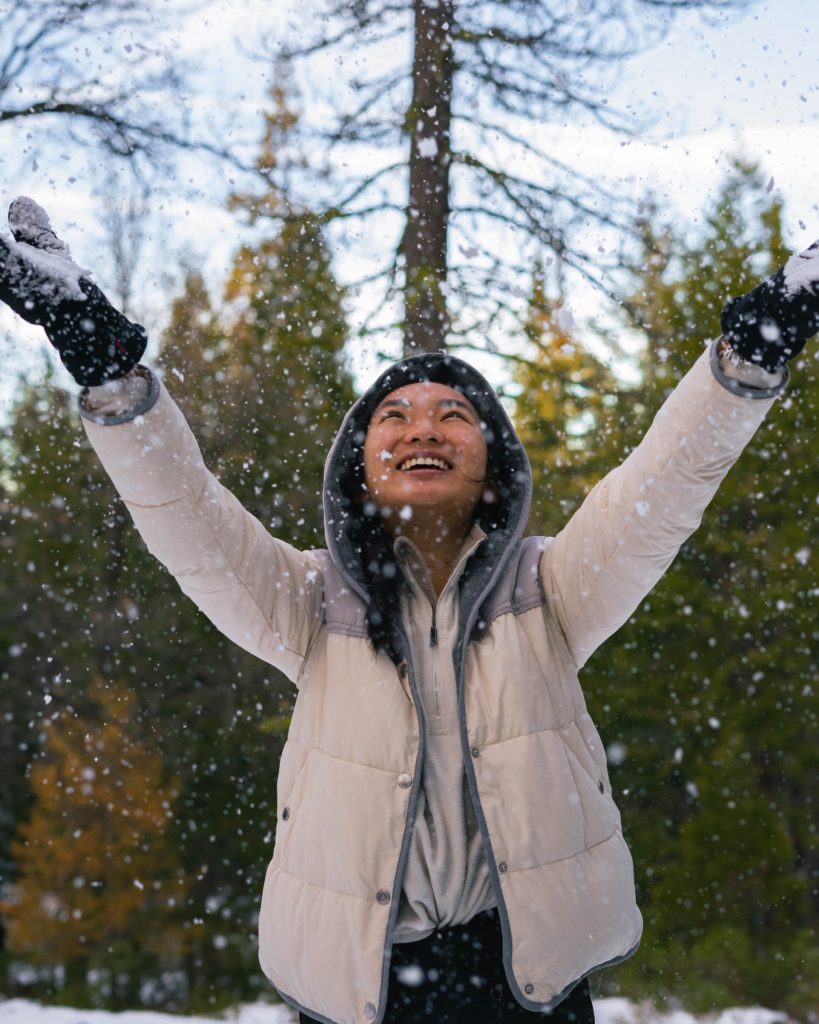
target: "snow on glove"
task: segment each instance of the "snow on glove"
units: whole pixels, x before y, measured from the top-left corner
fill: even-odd
[[[138,363],[145,350],[147,339],[143,326],[131,322],[113,307],[100,289],[90,279],[90,273],[73,262],[67,245],[56,236],[44,210],[31,199],[20,197],[11,204],[8,220],[15,240],[0,235],[0,298],[27,322],[43,326],[48,337],[59,353],[61,360],[79,385],[94,386],[123,376]]]
[[[770,372],[775,372],[802,350],[807,340],[819,331],[819,240],[803,252],[790,258],[785,265],[746,295],[729,300],[720,316],[723,335],[738,355]]]

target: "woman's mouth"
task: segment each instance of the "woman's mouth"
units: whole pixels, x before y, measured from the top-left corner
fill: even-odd
[[[397,470],[401,472],[424,470],[433,470],[446,472],[452,470],[452,465],[445,460],[437,456],[415,455],[402,460],[397,466]]]

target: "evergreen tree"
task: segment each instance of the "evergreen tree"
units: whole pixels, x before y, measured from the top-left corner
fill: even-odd
[[[190,271],[162,342],[160,358],[168,387],[182,405],[213,472],[274,535],[304,549],[324,544],[321,492],[324,458],[355,392],[343,358],[347,334],[342,297],[318,223],[306,212],[287,207],[287,214],[270,236],[238,249],[226,287],[227,308],[216,313],[200,275]],[[203,922],[193,936],[187,964],[192,1006],[211,1006],[253,996],[264,983],[256,963],[255,920],[264,871],[272,849],[277,764],[293,701],[293,685],[275,670],[231,645],[185,603],[166,628],[162,667],[165,682],[155,712],[178,727],[164,730],[163,751],[186,781],[176,829],[184,863],[194,877],[187,913]],[[257,196],[235,196],[231,204],[262,228],[270,211],[288,204],[283,182],[271,185],[272,170],[281,169],[290,115],[277,91],[258,160],[265,188]]]
[[[819,760],[812,738],[818,714],[812,684],[816,677],[816,594],[811,569],[818,539],[812,510],[819,488],[815,429],[819,400],[815,348],[793,366],[794,381],[722,486],[700,529],[627,627],[590,661],[583,683],[615,753],[612,774],[634,850],[647,930],[640,957],[619,972],[624,985],[680,995],[697,1009],[751,1002],[788,1009],[797,1015],[817,1004],[817,895],[816,780]],[[653,415],[671,388],[719,329],[719,313],[728,296],[743,293],[787,258],[780,203],[768,197],[758,171],[738,163],[696,242],[687,244],[672,231],[643,223],[644,254],[625,308],[646,337],[643,384],[633,404]],[[646,416],[624,421],[632,444],[644,429]]]
[[[536,532],[551,536],[559,531],[593,485],[608,468],[602,461],[614,447],[619,430],[617,415],[618,402],[613,375],[574,335],[568,322],[561,323],[560,311],[564,302],[562,294],[556,301],[548,298],[544,269],[539,264],[535,270],[527,317],[523,331],[533,358],[521,361],[516,377],[519,390],[515,405],[516,427],[529,455],[533,478],[533,499],[529,527]]]
[[[93,455],[78,441],[78,419],[70,396],[47,383],[23,389],[3,441],[4,466],[0,488],[0,544],[8,570],[0,575],[0,766],[4,783],[0,790],[0,894],[13,882],[17,871],[10,849],[18,821],[27,813],[31,801],[28,768],[39,745],[41,721],[52,695],[64,686],[80,702],[84,688],[81,680],[117,661],[122,649],[118,629],[125,619],[130,593],[111,590],[123,566],[114,538],[123,512]]]
[[[129,962],[129,976],[172,1008],[213,1008],[252,998],[268,988],[257,964],[255,921],[264,872],[272,850],[277,765],[292,704],[293,686],[272,668],[226,641],[193,607],[138,540],[127,513],[82,437],[73,397],[46,387],[24,392],[7,436],[8,465],[0,481],[0,544],[22,570],[0,577],[0,757],[9,783],[0,790],[0,853],[4,892],[25,874],[27,852],[19,847],[17,863],[11,856],[11,840],[34,800],[26,772],[49,732],[44,725],[58,699],[68,714],[99,717],[87,686],[92,676],[126,681],[134,699],[133,722],[179,787],[174,813],[164,837],[185,877],[180,968],[170,992],[155,955]],[[346,334],[342,299],[319,228],[308,212],[291,209],[269,236],[237,253],[227,309],[214,306],[200,275],[190,269],[162,341],[160,363],[165,382],[186,413],[212,470],[278,537],[306,547],[322,544],[321,477],[323,460],[354,392],[342,357]],[[254,214],[249,196],[235,203],[261,220],[267,205],[283,203],[283,190],[265,184]],[[105,939],[88,932],[88,959],[107,971],[114,962]],[[168,915],[169,936],[178,935],[175,907]],[[53,950],[48,965],[55,970],[62,964]],[[269,123],[287,125],[275,109]]]
[[[144,957],[155,956],[165,969],[180,961],[186,937],[178,915],[184,901],[186,882],[168,834],[178,790],[176,781],[167,778],[161,759],[138,729],[134,698],[122,684],[104,685],[99,678],[90,690],[95,716],[75,715],[59,704],[43,724],[45,735],[42,752],[31,770],[31,784],[34,802],[30,818],[21,825],[13,850],[19,866],[18,880],[4,909],[11,951],[37,964],[65,966],[67,983],[61,994],[68,1001],[85,998],[87,974],[90,968],[107,976],[108,1004],[114,1008],[138,1002]]]

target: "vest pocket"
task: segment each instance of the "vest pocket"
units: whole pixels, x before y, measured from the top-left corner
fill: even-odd
[[[283,754],[280,766],[279,781],[277,796],[277,823],[273,861],[280,864],[285,854],[298,819],[298,814],[309,772],[310,756],[310,749],[297,743],[289,753],[286,746],[285,751],[291,755],[288,759]]]
[[[606,840],[614,833],[617,825],[617,816],[613,802],[607,791],[602,772],[598,769],[592,773],[575,754],[571,747],[566,743],[565,751],[574,778],[577,803],[578,808],[583,817],[583,829],[586,849]]]

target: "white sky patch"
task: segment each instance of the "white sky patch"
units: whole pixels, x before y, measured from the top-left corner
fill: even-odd
[[[699,226],[729,168],[729,158],[737,153],[760,162],[773,197],[785,199],[786,231],[800,249],[819,235],[819,206],[815,185],[816,155],[819,151],[814,0],[783,0],[775,5],[757,5],[743,15],[680,16],[664,44],[626,63],[610,105],[645,111],[651,131],[627,140],[591,126],[539,123],[537,143],[563,163],[580,168],[615,191],[642,198],[651,190],[683,227]],[[272,5],[253,0],[212,0],[180,24],[176,14],[156,21],[157,43],[171,37],[178,55],[197,61],[195,84],[187,97],[198,118],[211,119],[216,106],[231,113],[225,142],[243,141],[252,157],[262,130],[261,112],[269,107],[270,62],[248,60],[248,41],[268,35],[275,42],[295,44],[306,38],[309,15],[320,10],[317,1],[276,0]],[[183,176],[158,177],[153,189],[146,247],[141,257],[135,314],[152,337],[146,359],[151,362],[169,313],[169,296],[178,292],[177,253],[203,272],[217,303],[234,251],[254,233],[224,208],[227,191],[244,186],[193,152],[186,157]],[[64,144],[31,150],[26,134],[47,131],[47,123],[31,119],[24,132],[12,122],[2,128],[6,157],[0,210],[18,194],[34,195],[48,210],[60,234],[69,240],[81,263],[93,268],[101,288],[111,294],[110,250],[100,226],[99,180],[93,177],[98,156]],[[0,358],[7,370],[0,379],[0,422],[9,414],[19,374],[39,380],[47,361],[58,363],[40,331],[0,308]],[[401,235],[382,220],[356,246],[343,241],[333,243],[334,266],[342,282],[360,278]],[[400,354],[400,339],[395,331],[386,338],[350,345],[351,364],[362,388],[381,371],[377,350]],[[601,314],[604,302],[591,286],[572,284],[572,305],[584,322]],[[374,284],[351,296],[348,309],[355,327],[383,296]],[[490,356],[469,353],[479,369],[504,381],[509,368]],[[373,153],[362,149],[356,158],[367,172],[372,169]],[[58,368],[57,382],[73,389],[69,376]],[[611,247],[598,231],[587,242]],[[589,337],[588,346],[605,358],[600,345]],[[528,277],[520,283],[524,298],[531,283]],[[521,263],[540,255],[526,250]],[[634,339],[619,337],[626,348]],[[453,246],[466,244],[456,235]]]

